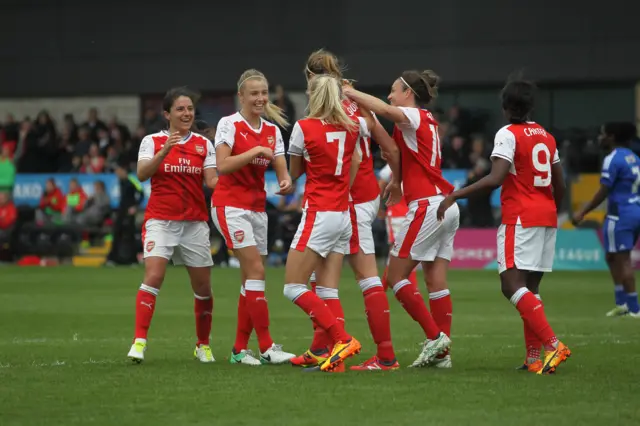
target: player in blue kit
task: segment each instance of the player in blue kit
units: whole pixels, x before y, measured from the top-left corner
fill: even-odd
[[[633,123],[618,122],[604,124],[600,140],[602,147],[612,151],[604,158],[600,182],[600,188],[589,203],[573,217],[573,223],[578,224],[583,220],[584,216],[608,198],[607,214],[603,227],[605,252],[607,261],[615,286],[615,299],[616,307],[606,314],[610,317],[624,315],[640,319],[640,308],[636,289],[635,278],[630,256],[640,232],[640,158],[628,147],[637,130]]]

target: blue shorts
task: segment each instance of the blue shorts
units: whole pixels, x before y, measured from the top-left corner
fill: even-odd
[[[631,218],[607,216],[604,222],[603,228],[604,244],[605,253],[613,253],[629,251],[633,249],[640,233],[640,218]]]

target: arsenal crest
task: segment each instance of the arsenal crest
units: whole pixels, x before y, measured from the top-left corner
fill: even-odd
[[[275,138],[272,136],[268,136],[267,139],[269,146],[273,147],[275,143]]]
[[[242,243],[244,239],[245,236],[244,231],[240,230],[234,232],[234,237],[235,239],[238,243]]]
[[[200,145],[196,145],[195,148],[197,153],[201,155],[204,154],[204,146]]]
[[[154,248],[155,246],[155,242],[153,241],[148,241],[146,244],[146,250],[147,252],[151,252]]]

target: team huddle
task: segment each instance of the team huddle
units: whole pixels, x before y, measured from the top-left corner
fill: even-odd
[[[373,357],[350,369],[364,371],[393,370],[400,368],[392,343],[387,292],[388,287],[412,319],[420,325],[425,341],[411,367],[451,368],[452,301],[446,278],[460,215],[456,200],[502,186],[502,223],[497,234],[498,262],[502,291],[520,313],[524,327],[526,358],[521,368],[539,374],[552,374],[572,353],[556,336],[547,320],[538,289],[544,273],[551,271],[555,249],[558,207],[564,195],[564,179],[555,139],[540,125],[530,121],[535,86],[526,81],[510,80],[502,91],[502,107],[509,124],[496,133],[490,174],[476,183],[457,191],[442,175],[438,123],[426,106],[437,97],[439,78],[433,71],[404,71],[392,84],[387,103],[355,89],[342,75],[342,68],[334,55],[322,49],[309,56],[304,72],[308,85],[308,116],[293,124],[287,153],[279,127],[290,125],[280,109],[269,102],[268,81],[261,72],[248,69],[238,80],[239,112],[220,120],[213,141],[193,131],[196,97],[184,88],[168,91],[163,106],[169,130],[144,137],[139,152],[138,175],[141,180],[151,179],[151,191],[143,227],[145,275],[137,295],[135,337],[128,357],[138,363],[144,359],[149,328],[168,262],[186,265],[193,289],[197,339],[194,356],[202,362],[215,361],[209,344],[213,303],[210,279],[211,265],[208,216],[202,185],[213,189],[211,216],[216,227],[240,263],[240,289],[236,338],[230,357],[231,364],[261,365],[290,363],[307,371],[344,372],[344,361],[362,351],[360,341],[347,331],[339,295],[339,284],[345,255],[364,296],[366,318],[377,349]],[[310,319],[315,333],[308,349],[300,355],[285,352],[270,336],[263,255],[268,255],[265,174],[269,166],[275,170],[282,196],[294,192],[296,179],[306,174],[302,219],[290,247],[285,270],[284,296],[301,308]],[[388,234],[393,247],[382,280],[378,274],[372,229],[382,199],[388,208]],[[387,164],[380,177],[388,183],[381,189],[373,168],[371,141],[378,143]],[[418,288],[415,270],[421,265],[429,294],[429,308]],[[254,329],[258,340],[259,355],[247,348]],[[395,123],[390,136],[379,122],[379,117]]]

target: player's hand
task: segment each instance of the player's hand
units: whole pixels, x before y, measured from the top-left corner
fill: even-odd
[[[387,198],[386,206],[392,206],[399,203],[402,199],[402,191],[400,183],[393,179],[386,186],[384,191],[383,198]]]
[[[273,160],[274,158],[274,153],[272,149],[265,147],[257,147],[257,156],[269,159],[269,160]]]
[[[455,203],[455,199],[451,196],[447,196],[440,204],[438,207],[437,212],[437,219],[438,221],[442,221],[445,215],[446,210],[450,207]]]
[[[584,219],[584,213],[580,212],[574,214],[571,221],[574,226],[578,226]]]
[[[288,195],[288,194],[292,193],[294,188],[291,180],[289,179],[285,179],[279,183],[280,188],[279,192],[275,193],[278,195]]]
[[[386,162],[388,161],[388,157],[386,152],[384,150],[380,150],[380,154],[383,161],[384,160]]]
[[[164,156],[168,155],[168,154],[175,145],[180,142],[182,138],[179,133],[180,132],[173,132],[175,133],[171,134],[160,150],[160,153]]]
[[[354,89],[353,90],[353,86],[349,85],[344,85],[343,83],[342,89],[343,95],[349,97],[349,96]]]

